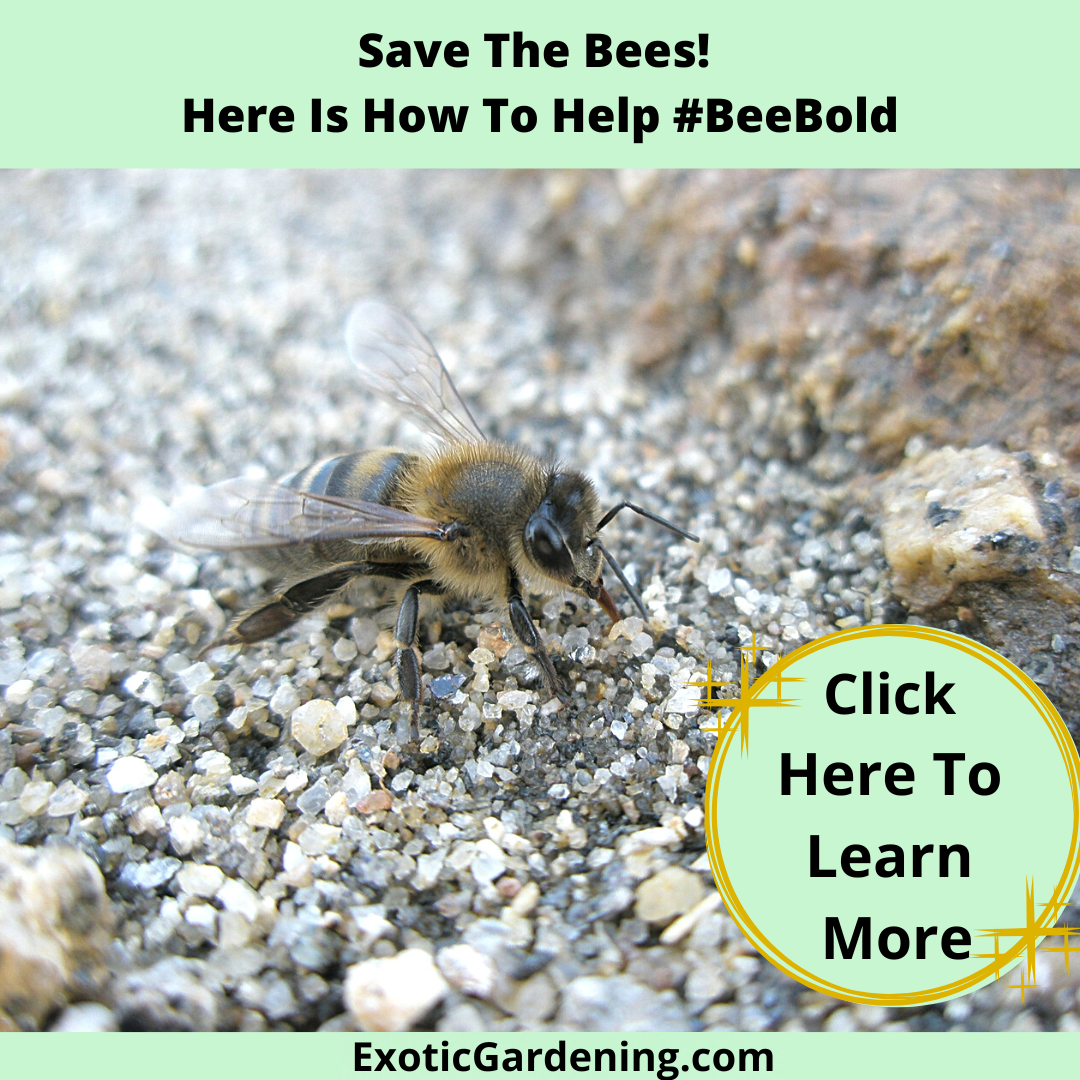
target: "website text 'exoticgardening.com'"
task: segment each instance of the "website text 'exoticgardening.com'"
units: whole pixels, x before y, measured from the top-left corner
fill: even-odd
[[[568,1048],[565,1039],[548,1048],[501,1046],[496,1040],[455,1047],[445,1038],[437,1044],[430,1042],[422,1047],[381,1047],[370,1041],[356,1041],[354,1071],[364,1073],[382,1073],[465,1074],[469,1073],[578,1074],[604,1074],[651,1075],[658,1080],[677,1080],[683,1073],[773,1072],[773,1053],[770,1049],[716,1047],[710,1046],[653,1049],[646,1047],[632,1047],[623,1039],[618,1047]]]

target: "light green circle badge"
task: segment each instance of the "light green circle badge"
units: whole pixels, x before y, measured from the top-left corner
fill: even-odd
[[[709,859],[728,910],[752,943],[771,962],[812,989],[851,1001],[881,1005],[921,1005],[973,990],[1024,960],[1016,986],[1036,986],[1035,947],[1051,934],[1059,951],[1077,951],[1076,938],[1054,927],[1077,879],[1080,763],[1073,741],[1053,706],[1030,678],[998,654],[964,637],[921,626],[875,626],[837,633],[811,643],[780,659],[737,698],[710,701],[731,707],[711,763],[705,807]]]

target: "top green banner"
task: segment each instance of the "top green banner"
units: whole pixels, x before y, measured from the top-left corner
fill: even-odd
[[[901,6],[838,0],[744,4],[681,0],[660,4],[552,1],[537,7],[483,1],[460,5],[417,0],[406,5],[320,0],[301,6],[193,0],[179,6],[115,0],[106,3],[17,5],[6,12],[0,163],[6,166],[507,167],[681,166],[1056,167],[1080,164],[1074,118],[1076,41],[1080,39],[1080,6],[1049,0],[1014,6],[912,0]]]

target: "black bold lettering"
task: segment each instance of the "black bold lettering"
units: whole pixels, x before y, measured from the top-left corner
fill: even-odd
[[[802,770],[791,769],[791,753],[783,753],[781,763],[781,793],[786,796],[791,794],[791,779],[796,778],[804,778],[807,783],[806,794],[811,796],[816,794],[816,753],[807,753],[806,762],[806,768]]]
[[[707,110],[707,132],[726,132],[733,126],[733,119],[731,114],[732,103],[729,99],[719,98],[708,98],[706,102]]]
[[[835,917],[826,917],[825,923],[826,935],[825,955],[827,959],[834,959],[834,948],[838,945],[842,959],[852,959],[860,938],[862,939],[862,959],[870,959],[871,954],[870,931],[870,917],[858,917],[850,942],[844,938],[839,919]]]
[[[586,67],[605,67],[609,65],[612,59],[610,50],[611,38],[604,34],[586,34]]]
[[[939,690],[935,691],[935,672],[929,670],[926,674],[926,690],[925,711],[927,715],[933,715],[936,705],[940,705],[947,714],[954,714],[954,710],[945,699],[945,695],[954,687],[954,683],[947,683]]]
[[[820,837],[817,833],[810,836],[810,877],[824,877],[829,878],[836,877],[837,873],[835,869],[822,869],[820,865]]]
[[[556,98],[554,102],[554,131],[561,134],[564,130],[564,122],[568,119],[573,120],[573,131],[581,133],[584,129],[584,106],[582,98],[575,98],[572,110],[564,109],[564,98]]]
[[[855,713],[855,706],[841,706],[835,697],[837,688],[841,683],[853,683],[857,680],[855,674],[845,673],[839,673],[831,678],[826,689],[826,704],[834,713],[846,715]]]
[[[821,104],[817,99],[807,98],[796,98],[796,132],[812,132],[818,130],[823,124],[820,116]]]
[[[383,57],[382,51],[375,44],[383,39],[381,34],[370,33],[364,35],[360,40],[360,49],[359,66],[372,69],[382,63]]]
[[[202,119],[204,132],[212,132],[214,127],[213,112],[213,98],[204,98],[203,110],[194,110],[194,99],[186,97],[184,105],[184,132],[189,133],[194,132],[194,124],[196,120]]]

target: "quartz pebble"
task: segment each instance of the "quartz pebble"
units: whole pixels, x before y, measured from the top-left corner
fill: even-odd
[[[132,756],[118,758],[110,767],[106,775],[106,781],[113,792],[118,794],[130,792],[149,787],[157,781],[157,773],[144,759]]]
[[[206,864],[187,863],[179,871],[175,877],[182,892],[201,897],[213,897],[224,882],[224,872],[218,867]]]
[[[332,702],[318,699],[300,706],[291,713],[292,737],[306,750],[317,758],[339,747],[348,736],[347,726],[344,718]]]
[[[417,948],[410,948],[389,957],[366,960],[349,967],[344,986],[345,1002],[351,1016],[361,1030],[393,1032],[409,1030],[422,1019],[445,997],[450,987],[429,953]]]
[[[651,923],[666,924],[676,917],[688,911],[704,898],[705,887],[700,876],[680,867],[674,866],[663,869],[639,885],[636,894],[635,913],[638,918]]]
[[[497,973],[493,960],[465,942],[441,949],[436,958],[439,969],[452,986],[464,993],[481,998],[488,998],[494,989]]]
[[[106,974],[106,954],[110,943],[113,916],[100,870],[88,856],[72,847],[29,848],[0,839],[0,970],[0,1020],[33,1030],[41,1027],[48,1015],[65,1002],[69,994],[85,994],[100,985]]]
[[[254,828],[263,828],[274,830],[280,826],[284,818],[285,810],[285,804],[278,799],[264,798],[255,798],[250,802],[246,815],[247,824]]]

